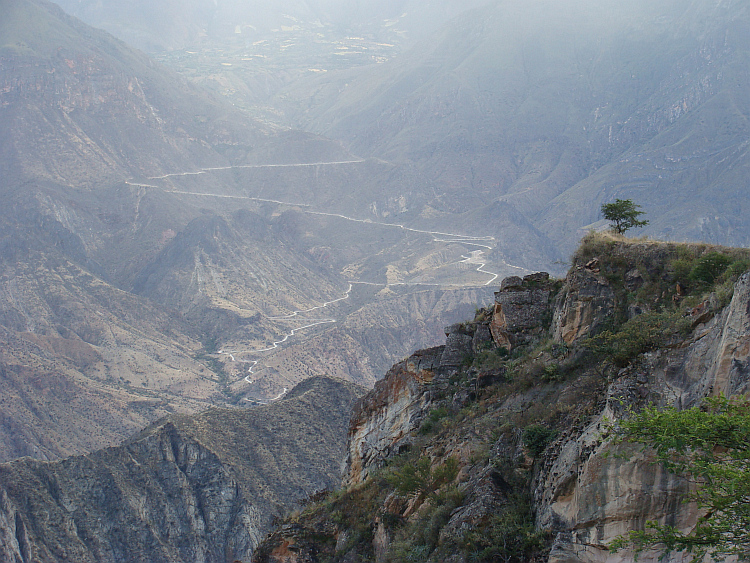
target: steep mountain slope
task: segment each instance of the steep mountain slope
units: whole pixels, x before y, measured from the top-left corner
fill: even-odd
[[[698,239],[741,245],[747,242],[748,227],[734,201],[745,200],[747,117],[748,6],[734,2],[634,2],[626,9],[616,2],[524,2],[508,0],[460,16],[433,39],[371,71],[357,75],[324,74],[299,83],[279,98],[279,106],[297,100],[296,123],[345,142],[355,153],[413,163],[434,182],[437,197],[430,204],[443,212],[463,211],[497,203],[514,210],[548,236],[564,254],[572,250],[584,227],[597,221],[600,203],[630,197],[645,207],[652,222],[646,233],[677,240]]]
[[[244,159],[251,147],[263,139],[263,158],[273,159],[281,143],[273,140],[271,131],[210,97],[123,44],[72,19],[50,2],[23,1],[3,2],[0,29],[0,122],[5,133],[0,140],[0,205],[2,346],[2,389],[4,398],[2,460],[24,455],[48,458],[87,451],[119,440],[170,410],[190,411],[223,401],[221,376],[195,357],[206,337],[202,328],[179,312],[131,294],[133,280],[191,220],[205,212],[126,181],[133,176],[152,176],[169,170],[228,164],[224,151]],[[334,291],[337,284],[319,280],[318,289]],[[281,257],[301,270],[306,267],[291,257]]]
[[[619,535],[654,521],[689,532],[702,512],[684,498],[695,483],[656,464],[649,450],[617,440],[617,422],[650,404],[683,409],[699,405],[705,397],[748,393],[750,369],[750,250],[669,243],[591,235],[585,239],[564,282],[542,273],[504,279],[493,306],[479,312],[473,320],[450,327],[445,345],[417,352],[395,365],[354,408],[350,422],[347,467],[343,489],[291,516],[258,548],[253,562],[294,563],[316,558],[331,561],[518,562],[547,561],[556,563],[633,561],[635,555],[629,550],[612,551],[609,544]],[[685,553],[641,552],[638,561],[682,561]]]
[[[84,187],[103,180],[124,179],[136,175],[153,175],[191,166],[226,164],[226,160],[216,152],[223,146],[250,146],[266,136],[267,128],[228,111],[225,105],[217,102],[164,69],[156,66],[144,55],[66,15],[52,3],[24,1],[18,2],[4,1],[0,51],[2,58],[2,126],[10,134],[3,136],[4,174],[13,178],[27,176]]]
[[[26,459],[0,465],[0,557],[5,561],[86,561],[219,562],[248,559],[268,528],[272,518],[292,508],[298,502],[337,483],[349,410],[363,390],[356,386],[328,378],[316,378],[299,385],[280,403],[241,411],[216,409],[194,416],[175,416],[160,421],[120,446],[54,463],[42,463]]]

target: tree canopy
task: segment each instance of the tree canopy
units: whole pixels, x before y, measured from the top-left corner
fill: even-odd
[[[639,210],[640,206],[636,204],[631,200],[626,200],[616,199],[614,203],[602,204],[601,211],[605,219],[613,222],[612,228],[617,234],[622,234],[631,228],[644,226],[648,224],[648,220],[640,220],[637,218],[645,213]]]
[[[729,399],[722,397],[706,400],[702,406],[684,410],[647,408],[620,424],[620,439],[642,443],[656,451],[657,461],[671,471],[686,476],[697,484],[687,500],[695,500],[702,515],[693,529],[686,534],[673,527],[648,521],[644,530],[635,531],[618,539],[609,546],[615,550],[631,544],[637,552],[654,547],[661,548],[664,552],[687,551],[697,562],[707,553],[716,559],[735,554],[742,560],[750,558],[750,402],[745,397]]]

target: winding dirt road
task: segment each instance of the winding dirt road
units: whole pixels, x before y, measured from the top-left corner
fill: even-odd
[[[462,244],[492,251],[494,236],[475,236],[418,229],[399,224],[351,217],[338,213],[323,212],[312,209],[310,204],[295,202],[290,202],[258,197],[169,190],[156,185],[131,181],[125,181],[129,185],[144,188],[160,189],[167,193],[179,195],[246,200],[296,207],[306,214],[338,218],[346,221],[397,229],[430,236],[434,242],[443,242],[451,244]],[[306,314],[323,309],[349,298],[354,285],[389,286],[415,285],[445,287],[459,284],[403,282],[390,284],[350,281],[349,286],[344,296],[304,310],[295,311],[285,316],[266,317],[270,320],[286,320],[297,317],[306,324],[295,328],[267,347],[259,349],[242,351],[232,350],[220,350],[219,354],[226,355],[234,362],[249,364],[244,380],[249,383],[254,383],[255,370],[260,360],[237,358],[241,356],[251,356],[265,353],[278,348],[300,331],[320,325],[336,323],[335,318],[304,318]],[[197,171],[165,174],[146,178],[150,181],[185,176],[195,176],[223,170],[257,168],[307,167],[364,163],[364,159],[344,161],[290,164],[245,165],[204,168]],[[458,262],[476,266],[476,272],[490,276],[485,285],[489,285],[496,281],[500,274],[485,269],[487,264],[483,259],[486,250],[475,250]],[[288,391],[285,387],[280,394],[268,402],[279,400]],[[504,263],[507,267],[523,269]]]
[[[278,348],[290,338],[300,331],[312,327],[327,324],[336,323],[337,319],[329,318],[314,319],[302,318],[309,323],[295,328],[284,334],[283,338],[273,342],[271,346],[264,348],[244,351],[230,350],[219,350],[218,354],[227,355],[234,362],[248,364],[248,373],[244,380],[250,384],[254,382],[252,378],[255,374],[254,369],[259,362],[258,360],[236,359],[235,354],[250,355],[261,354]],[[324,303],[321,305],[303,310],[294,311],[288,315],[280,316],[267,316],[266,318],[270,320],[285,320],[304,315],[313,311],[323,309],[331,305],[342,301],[348,299],[353,288],[351,282],[344,296]]]

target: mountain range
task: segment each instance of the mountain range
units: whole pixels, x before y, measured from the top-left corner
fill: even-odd
[[[278,403],[251,409],[213,409],[196,416],[174,416],[150,426],[121,445],[49,464],[26,458],[0,465],[0,556],[5,561],[146,561],[159,562],[247,560],[270,526],[273,517],[288,511],[307,498],[337,485],[350,408],[365,389],[331,378],[309,378]]]
[[[742,317],[742,301],[726,308],[732,285],[747,264],[744,252],[722,248],[587,238],[564,287],[543,275],[507,278],[498,298],[547,299],[533,327],[506,334],[504,308],[485,310],[502,278],[540,270],[563,273],[567,258],[585,231],[605,229],[599,206],[620,197],[640,204],[649,223],[638,235],[747,246],[750,226],[746,219],[750,6],[734,0],[561,2],[550,0],[337,2],[187,2],[0,0],[0,433],[0,531],[8,560],[119,559],[131,548],[144,560],[247,560],[275,516],[321,488],[335,485],[348,409],[364,387],[373,387],[393,363],[411,354],[355,410],[349,432],[391,424],[379,446],[352,438],[349,455],[366,473],[387,458],[406,465],[426,455],[444,478],[453,454],[475,485],[505,494],[515,473],[499,471],[500,462],[531,473],[525,489],[543,513],[538,526],[556,534],[557,562],[582,545],[595,561],[607,546],[588,542],[598,530],[591,503],[569,503],[575,481],[549,468],[582,471],[562,450],[583,461],[603,411],[648,379],[661,401],[678,372],[685,405],[705,392],[706,381],[692,370],[708,341],[699,336],[672,351],[645,356],[645,367],[620,373],[608,364],[579,366],[578,333],[612,320],[639,323],[670,306],[677,323],[710,324],[716,346],[726,317]],[[438,536],[405,538],[410,529],[433,530],[451,510],[425,524],[397,499],[389,506],[381,482],[383,520],[353,521],[344,497],[322,500],[312,539],[337,553],[403,552],[438,547]],[[461,497],[443,490],[456,509],[469,500],[456,524],[499,534],[480,493]],[[525,427],[537,423],[564,430],[541,467],[518,440]],[[734,264],[710,296],[700,293],[691,268],[716,251]],[[434,448],[421,440],[436,427],[446,441]],[[407,393],[410,405],[380,399],[378,393]],[[299,520],[276,537],[284,552]],[[476,398],[489,385],[497,410]],[[464,418],[482,423],[478,444]],[[569,536],[579,521],[587,525],[584,536]],[[387,418],[357,416],[369,406]],[[511,460],[492,453],[506,447],[515,452]],[[428,384],[438,371],[440,390]]]
[[[337,79],[335,72],[309,78],[281,92],[279,104],[292,100],[291,122],[340,140],[355,153],[413,164],[428,177],[438,196],[429,203],[441,210],[470,212],[490,206],[514,209],[545,236],[563,256],[572,251],[585,228],[600,226],[599,206],[616,198],[630,198],[642,205],[651,223],[642,233],[670,240],[704,240],[746,246],[749,234],[740,209],[746,197],[747,115],[748,6],[741,2],[631,2],[626,9],[615,1],[539,2],[502,1],[461,15],[441,31],[409,51],[377,67]],[[491,221],[480,228],[492,234]]]
[[[68,12],[95,27],[101,28],[137,47],[150,52],[192,48],[218,41],[255,41],[281,29],[303,28],[311,25],[319,30],[330,30],[341,36],[367,33],[377,35],[381,40],[398,38],[410,44],[438,28],[457,14],[481,4],[487,0],[472,0],[461,2],[446,0],[389,0],[382,2],[331,0],[285,0],[271,4],[258,0],[192,0],[188,2],[161,1],[157,2],[134,1],[126,2],[79,0],[61,0],[58,4]]]
[[[491,288],[476,288],[494,277],[477,271],[481,263],[458,268],[468,247],[459,239],[408,230],[384,221],[422,198],[423,186],[415,172],[351,154],[336,141],[255,119],[101,31],[90,28],[45,0],[4,1],[0,35],[0,156],[1,356],[3,407],[1,460],[27,455],[49,460],[115,443],[168,412],[194,412],[212,405],[247,405],[274,399],[311,374],[341,375],[369,386],[399,356],[442,337],[439,329],[487,299]],[[331,335],[330,357],[321,362],[312,348],[301,353],[315,362],[278,362],[264,373],[265,356],[363,313],[373,325],[385,326],[382,335],[350,331],[338,341]],[[413,331],[406,321],[396,325],[379,316],[424,291],[433,297],[413,299],[407,318],[429,318],[429,329]],[[348,359],[357,354],[369,357],[354,369]],[[393,180],[377,189],[382,177]]]

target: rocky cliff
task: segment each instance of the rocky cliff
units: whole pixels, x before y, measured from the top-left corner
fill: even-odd
[[[282,515],[308,496],[336,485],[344,449],[348,412],[362,390],[351,384],[326,378],[311,378],[294,388],[285,399],[271,405],[242,410],[213,409],[197,416],[176,416],[161,420],[122,445],[55,463],[38,462],[27,458],[0,465],[0,560],[12,562],[107,562],[122,561],[177,562],[218,562],[248,560],[270,526],[273,517]]]
[[[414,354],[396,366],[355,406],[350,424],[345,490],[313,506],[269,537],[256,554],[255,561],[307,561],[313,552],[324,561],[486,561],[613,562],[633,560],[632,552],[609,550],[612,539],[653,519],[689,531],[699,515],[695,505],[683,503],[689,482],[654,464],[648,452],[627,444],[615,444],[609,436],[613,422],[648,404],[684,408],[696,405],[709,395],[745,393],[750,382],[750,276],[748,251],[707,246],[641,242],[593,235],[584,240],[563,283],[539,275],[504,280],[493,306],[477,313],[475,320],[448,328],[446,345]],[[706,277],[701,272],[719,254],[723,265]],[[641,553],[640,561],[657,561],[661,553]],[[669,554],[666,561],[679,561],[682,554]]]

